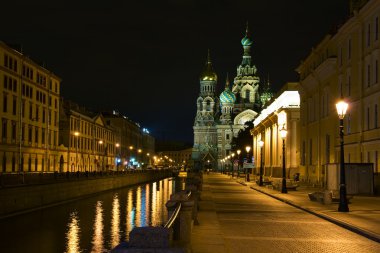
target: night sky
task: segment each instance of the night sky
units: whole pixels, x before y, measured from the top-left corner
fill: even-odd
[[[294,70],[299,64],[333,27],[342,23],[348,15],[348,0],[325,0],[313,1],[291,0],[155,0],[126,0],[122,1],[60,1],[56,4],[49,1],[17,1],[17,3],[2,3],[0,18],[0,40],[13,44],[21,44],[24,53],[39,62],[44,62],[46,67],[62,78],[61,95],[66,99],[71,100],[92,110],[109,109],[116,109],[143,127],[147,127],[155,137],[160,138],[190,141],[194,140],[192,128],[196,109],[195,101],[199,93],[199,75],[205,63],[208,47],[210,50],[214,68],[218,75],[218,96],[224,85],[227,71],[232,79],[236,74],[236,68],[241,62],[243,50],[239,41],[244,37],[246,22],[249,22],[251,37],[254,43],[251,51],[253,59],[262,80],[269,75],[272,86],[275,93],[286,81],[296,81],[298,77]]]

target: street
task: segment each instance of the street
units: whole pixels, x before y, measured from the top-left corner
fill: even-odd
[[[194,226],[192,244],[194,253],[209,252],[380,252],[380,244],[363,237],[322,219],[244,186],[224,175],[213,173],[204,176],[204,185],[200,205],[200,210],[198,218],[200,225]]]

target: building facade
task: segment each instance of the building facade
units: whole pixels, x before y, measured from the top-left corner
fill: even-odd
[[[335,33],[327,35],[302,63],[297,69],[300,76],[301,114],[301,167],[306,171],[306,176],[309,181],[321,183],[326,175],[326,165],[330,163],[338,163],[340,155],[339,142],[339,121],[335,106],[336,102],[342,97],[350,105],[344,120],[344,127],[345,133],[344,140],[345,162],[356,163],[373,163],[375,172],[379,173],[380,135],[379,110],[380,98],[379,70],[380,50],[379,31],[380,1],[371,0],[369,1],[351,1],[350,7],[352,12],[350,17]]]
[[[300,170],[300,135],[301,131],[300,126],[300,98],[298,90],[299,88],[299,83],[287,83],[279,92],[268,104],[254,121],[254,127],[251,131],[253,142],[252,144],[255,167],[255,174],[259,173],[259,169],[262,164],[263,168],[263,175],[271,177],[282,177],[283,159],[283,144],[285,144],[285,160],[286,176],[289,178],[293,177],[295,173],[300,173],[303,178],[306,172]],[[287,133],[283,143],[280,133],[283,128]],[[259,146],[259,141],[263,141],[263,147]]]
[[[115,132],[115,136],[117,144],[117,152],[116,157],[117,166],[122,168],[129,167],[146,167],[151,164],[152,158],[155,152],[155,138],[150,134],[149,130],[145,128],[141,128],[139,124],[132,121],[125,116],[121,114],[118,111],[114,110],[110,112],[102,112],[107,125],[111,126]]]
[[[22,52],[14,49],[0,41],[0,94],[1,98],[0,109],[1,124],[0,129],[1,136],[0,141],[0,171],[5,173],[18,172],[45,172],[54,171],[58,169],[59,153],[58,136],[59,130],[60,85],[61,79],[53,73],[26,56]]]
[[[116,170],[116,150],[118,146],[115,136],[116,130],[109,126],[102,115],[87,111],[86,109],[70,101],[63,101],[60,112],[60,130],[59,135],[60,139],[60,143],[65,151],[61,153],[60,162],[60,172],[73,172],[78,171],[83,172],[88,171],[90,172],[97,171]]]
[[[229,82],[228,74],[225,84],[225,88],[219,96],[216,89],[217,83],[217,74],[213,69],[210,54],[208,56],[205,67],[200,76],[200,92],[196,102],[197,106],[197,110],[193,127],[194,133],[194,144],[192,157],[197,168],[201,168],[206,164],[213,168],[221,169],[222,165],[221,160],[231,152],[231,142],[234,136],[236,138],[240,130],[244,128],[245,122],[253,120],[257,115],[262,103],[259,92],[260,79],[257,74],[257,69],[252,60],[250,50],[253,42],[249,37],[247,28],[245,36],[241,41],[243,49],[243,55],[241,64],[237,68],[237,73],[231,86]],[[271,99],[269,97],[263,100]]]

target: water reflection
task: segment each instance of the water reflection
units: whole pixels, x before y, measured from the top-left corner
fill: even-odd
[[[134,221],[135,211],[133,205],[133,195],[132,191],[129,191],[128,194],[127,203],[126,214],[127,212],[126,225],[126,240],[130,239],[129,238],[129,233],[133,228],[135,224],[134,225]]]
[[[104,227],[103,222],[103,211],[102,202],[98,201],[96,205],[95,219],[94,222],[94,232],[92,242],[92,250],[91,252],[95,253],[99,253],[103,251],[104,240],[103,235],[103,231]]]
[[[77,253],[81,252],[79,244],[80,240],[79,236],[80,236],[79,218],[78,217],[77,212],[72,212],[70,215],[70,220],[68,224],[68,230],[66,234],[67,243],[66,252],[67,253]]]
[[[119,244],[120,242],[120,207],[118,195],[116,193],[113,199],[112,206],[111,229],[111,248],[113,248]]]
[[[1,252],[13,253],[17,252],[40,253],[64,252],[69,253],[109,252],[111,248],[123,241],[128,240],[130,231],[136,226],[159,226],[165,223],[167,219],[167,212],[165,204],[169,197],[176,188],[173,180],[163,180],[138,186],[130,187],[99,194],[61,205],[9,218],[0,219],[0,235]]]

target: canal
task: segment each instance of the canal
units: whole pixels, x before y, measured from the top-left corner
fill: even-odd
[[[175,188],[175,180],[165,179],[160,181],[132,187],[120,189],[61,205],[13,217],[0,220],[0,252],[15,253],[23,252],[34,253],[53,253],[108,252],[122,241],[128,240],[129,233],[135,226],[160,226],[168,220],[165,204],[169,199]]]

